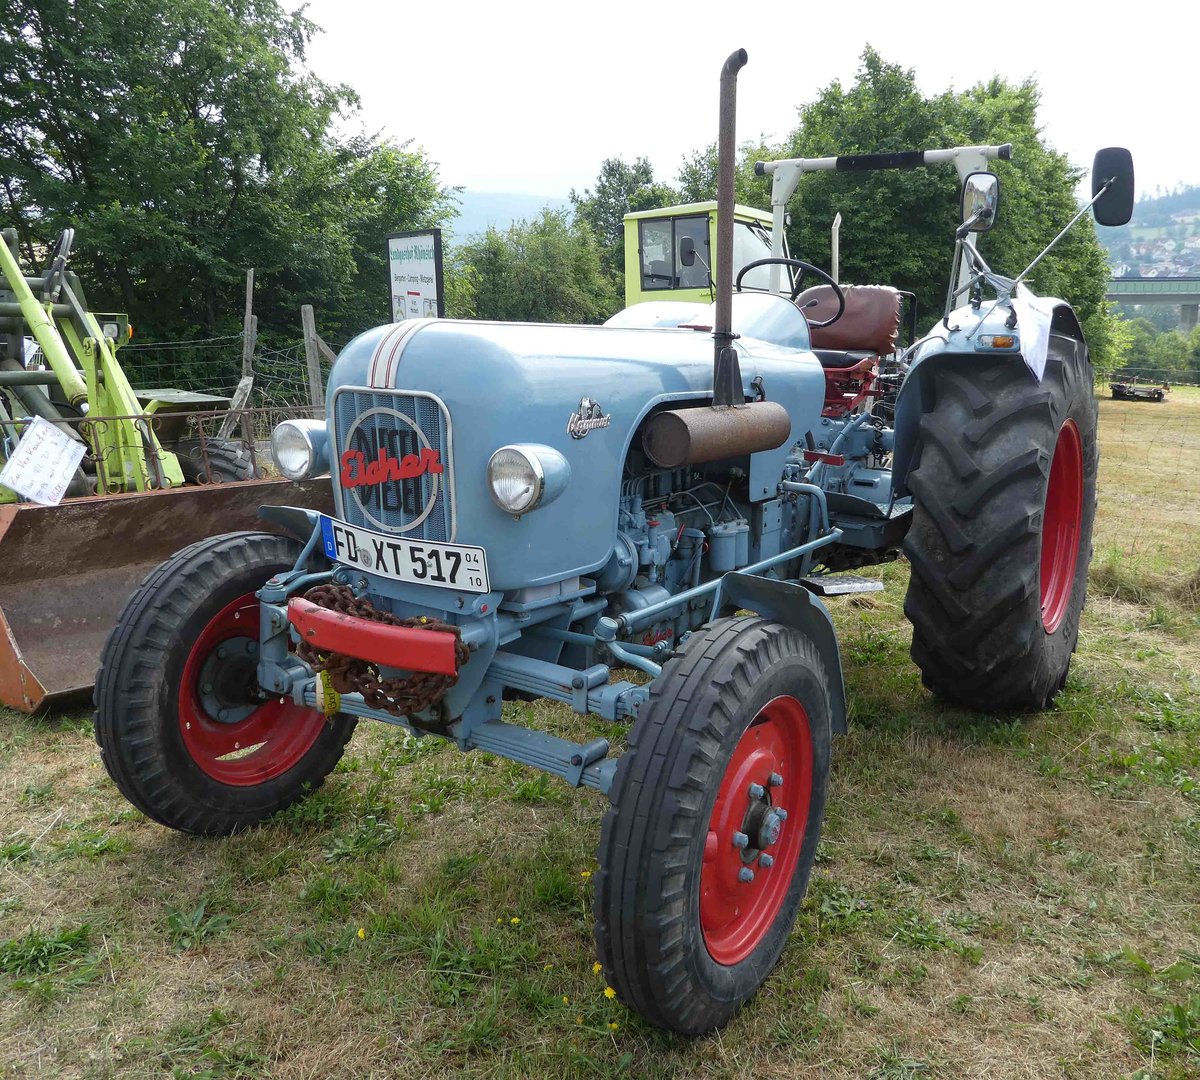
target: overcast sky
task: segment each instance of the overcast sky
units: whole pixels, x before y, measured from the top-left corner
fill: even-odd
[[[1061,0],[945,3],[855,2],[672,4],[606,0],[597,3],[453,0],[440,4],[344,0],[309,0],[307,15],[323,29],[309,51],[310,67],[326,81],[349,83],[362,97],[361,123],[396,140],[411,139],[439,163],[443,181],[475,190],[560,196],[592,184],[603,158],[648,156],[659,178],[672,181],[684,156],[715,140],[719,71],[725,56],[742,46],[751,59],[739,78],[738,139],[781,136],[795,126],[796,110],[835,78],[852,83],[863,46],[869,42],[889,61],[913,69],[925,94],[967,87],[996,75],[1015,83],[1033,75],[1042,89],[1040,120],[1048,143],[1085,168],[1101,145],[1126,145],[1133,151],[1139,193],[1200,179],[1200,13],[1194,2],[1138,5],[1064,4]]]

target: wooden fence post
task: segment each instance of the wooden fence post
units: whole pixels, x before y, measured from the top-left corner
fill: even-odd
[[[317,415],[323,415],[325,406],[324,387],[320,366],[320,359],[313,307],[309,305],[303,305],[301,309],[303,334],[306,362],[306,368],[310,402]]]
[[[247,270],[246,281],[241,378],[235,390],[229,411],[223,419],[218,432],[219,438],[229,440],[242,417],[241,412],[245,409],[253,388],[254,374],[253,361],[257,335],[257,318],[253,313],[254,268]],[[243,439],[253,439],[253,433],[246,424],[242,424]]]

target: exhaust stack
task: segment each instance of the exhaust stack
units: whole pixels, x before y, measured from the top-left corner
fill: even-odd
[[[734,176],[736,149],[736,99],[737,73],[747,64],[748,56],[744,49],[739,49],[728,57],[722,68],[720,79],[718,150],[717,244],[718,262],[716,279],[717,287],[714,333],[714,408],[724,408],[745,404],[736,352],[733,346],[732,315],[734,214]]]
[[[740,49],[728,56],[721,70],[719,107],[716,292],[714,326],[713,398],[711,407],[670,410],[655,414],[642,428],[642,449],[655,464],[665,468],[698,464],[773,449],[782,445],[790,435],[790,416],[780,404],[764,400],[747,403],[732,328],[734,212],[734,180],[736,149],[736,76],[749,60],[746,50]]]

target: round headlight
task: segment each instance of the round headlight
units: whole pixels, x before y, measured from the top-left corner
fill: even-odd
[[[487,475],[492,497],[498,506],[507,513],[518,515],[533,509],[540,501],[544,488],[545,476],[537,457],[516,446],[507,446],[499,449],[492,455],[487,468]]]
[[[294,481],[311,478],[328,468],[324,451],[327,439],[325,423],[315,420],[287,420],[277,426],[272,435],[272,454],[275,465],[283,476]]]

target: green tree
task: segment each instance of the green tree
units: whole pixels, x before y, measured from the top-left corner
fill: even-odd
[[[468,317],[515,321],[596,323],[604,320],[619,306],[615,289],[602,270],[600,249],[589,227],[581,221],[571,221],[567,212],[544,209],[538,219],[516,223],[504,233],[492,228],[462,247],[459,281],[463,283],[456,314]]]
[[[440,223],[453,212],[453,200],[422,153],[364,137],[338,138],[331,125],[358,105],[349,88],[328,85],[304,70],[304,51],[316,29],[301,13],[287,13],[277,0],[9,0],[0,17],[0,215],[17,226],[29,256],[67,224],[77,228],[76,262],[95,306],[127,309],[143,338],[188,336],[229,330],[239,324],[241,280],[248,265],[257,268],[259,323],[294,336],[300,302],[317,304],[323,329],[338,337],[386,318],[385,232]]]
[[[602,163],[594,189],[585,189],[581,194],[572,189],[570,199],[575,218],[590,229],[600,246],[604,272],[613,282],[618,293],[623,291],[624,265],[624,242],[623,219],[625,214],[670,205],[679,201],[678,193],[671,186],[655,181],[651,162],[641,156],[631,166],[619,158],[608,158]]]
[[[887,62],[870,46],[864,51],[855,81],[846,87],[836,80],[800,109],[798,127],[778,146],[746,144],[740,149],[735,185],[738,201],[768,209],[770,182],[752,175],[753,161],[772,158],[813,157],[1012,142],[1013,161],[992,163],[1003,187],[999,224],[978,242],[982,253],[997,271],[1015,274],[1025,267],[1076,212],[1074,189],[1080,177],[1064,156],[1043,145],[1037,124],[1038,89],[1032,79],[1015,86],[997,78],[962,92],[949,91],[926,98],[917,87],[913,71]],[[920,169],[867,172],[815,172],[805,176],[790,203],[789,245],[793,256],[827,267],[830,261],[830,227],[840,211],[840,275],[846,282],[891,284],[917,295],[923,326],[940,314],[951,270],[953,231],[958,223],[958,176],[950,165]],[[1115,362],[1121,343],[1114,330],[1115,317],[1104,303],[1107,263],[1090,222],[1081,222],[1032,273],[1035,292],[1067,298],[1080,314],[1098,368],[1108,370]],[[714,146],[686,158],[677,179],[686,199],[714,198],[716,171]]]

